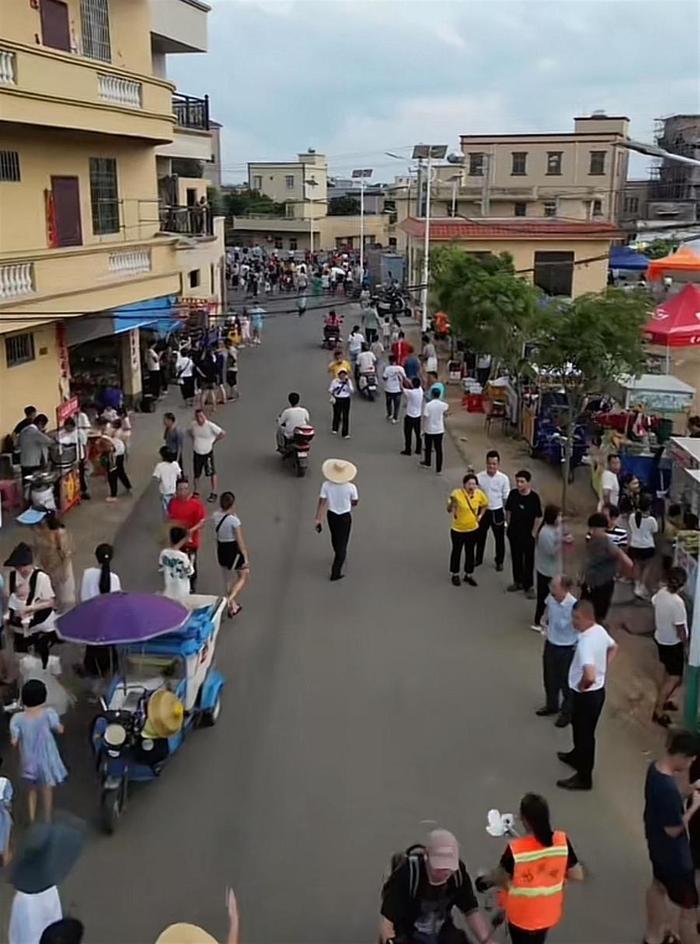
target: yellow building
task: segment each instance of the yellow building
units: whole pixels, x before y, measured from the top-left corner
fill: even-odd
[[[453,245],[471,253],[509,253],[513,258],[516,272],[552,296],[573,298],[583,294],[603,291],[607,286],[608,259],[612,241],[621,237],[619,231],[611,223],[564,222],[546,219],[524,221],[512,219],[490,219],[471,222],[453,218],[431,220],[429,234],[431,247],[438,245]],[[416,286],[421,284],[425,225],[425,219],[410,217],[399,226],[408,239],[409,285]]]
[[[164,201],[159,190],[159,149],[171,147],[181,132],[174,86],[163,77],[162,53],[196,50],[192,42],[206,40],[207,6],[194,0],[38,0],[34,2],[3,4],[0,37],[0,437],[13,427],[29,402],[55,421],[56,408],[71,392],[70,365],[75,361],[73,385],[85,392],[100,381],[100,370],[122,385],[126,394],[136,398],[141,390],[139,327],[170,319],[179,295],[200,295],[193,285],[204,285],[207,299],[214,293],[210,258],[202,259],[201,246],[217,243],[208,210],[195,207],[201,182],[175,207]],[[207,270],[190,279],[195,264]]]

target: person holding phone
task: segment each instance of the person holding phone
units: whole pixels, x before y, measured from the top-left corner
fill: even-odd
[[[467,473],[463,479],[462,487],[453,491],[450,495],[446,510],[452,517],[450,535],[452,548],[450,558],[450,578],[453,586],[461,586],[460,565],[463,550],[465,559],[464,568],[464,583],[473,586],[478,586],[473,577],[475,562],[475,549],[480,521],[488,507],[488,498],[478,486],[477,474]]]

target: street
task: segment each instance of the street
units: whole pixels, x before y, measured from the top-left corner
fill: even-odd
[[[64,907],[85,922],[87,940],[96,944],[149,944],[169,922],[199,923],[221,940],[225,931],[225,888],[231,884],[238,894],[244,944],[369,943],[375,939],[382,876],[393,852],[421,840],[434,822],[456,832],[470,872],[496,864],[505,844],[484,832],[488,809],[515,811],[525,791],[542,792],[551,802],[553,823],[568,832],[589,876],[587,884],[567,890],[567,917],[550,940],[572,944],[626,944],[640,939],[648,869],[641,820],[644,759],[622,722],[603,712],[594,791],[575,795],[558,791],[553,782],[569,772],[555,758],[571,737],[533,714],[541,703],[540,638],[527,629],[530,603],[504,591],[510,574],[494,572],[490,543],[477,588],[451,586],[448,579],[449,525],[444,502],[464,470],[448,437],[444,475],[418,469],[417,459],[401,456],[403,427],[386,424],[382,402],[353,401],[349,442],[331,436],[326,367],[331,355],[320,348],[322,316],[311,308],[303,320],[289,314],[267,318],[262,347],[241,352],[241,399],[212,416],[228,430],[216,453],[221,489],[234,490],[251,554],[252,574],[239,617],[224,624],[217,652],[217,664],[227,678],[222,713],[215,729],[195,731],[159,781],[135,790],[116,835],[107,838],[95,829],[81,861],[62,891]],[[360,505],[356,508],[345,580],[329,583],[331,553],[327,529],[316,535],[313,525],[322,460],[333,455],[357,463]],[[158,496],[151,485],[118,535],[115,567],[126,590],[160,589],[155,560],[163,533]],[[274,421],[291,390],[298,390],[317,430],[308,477],[299,481],[274,452]],[[97,794],[84,730],[70,723],[63,750],[72,778],[56,795],[57,804],[95,821]],[[218,592],[220,581],[210,526],[200,560],[200,592]]]

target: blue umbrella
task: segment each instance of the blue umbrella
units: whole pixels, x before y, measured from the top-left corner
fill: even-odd
[[[167,597],[155,594],[118,592],[99,595],[77,606],[57,620],[58,633],[66,641],[89,645],[122,645],[142,642],[181,628],[190,617],[190,611],[181,604]]]

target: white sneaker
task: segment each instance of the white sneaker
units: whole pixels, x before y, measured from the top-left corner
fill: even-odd
[[[398,422],[396,418],[392,418],[391,422],[393,423],[391,424],[397,424],[397,422]]]
[[[544,632],[544,631],[542,626],[538,624],[531,624],[530,627],[531,630],[543,636]]]

